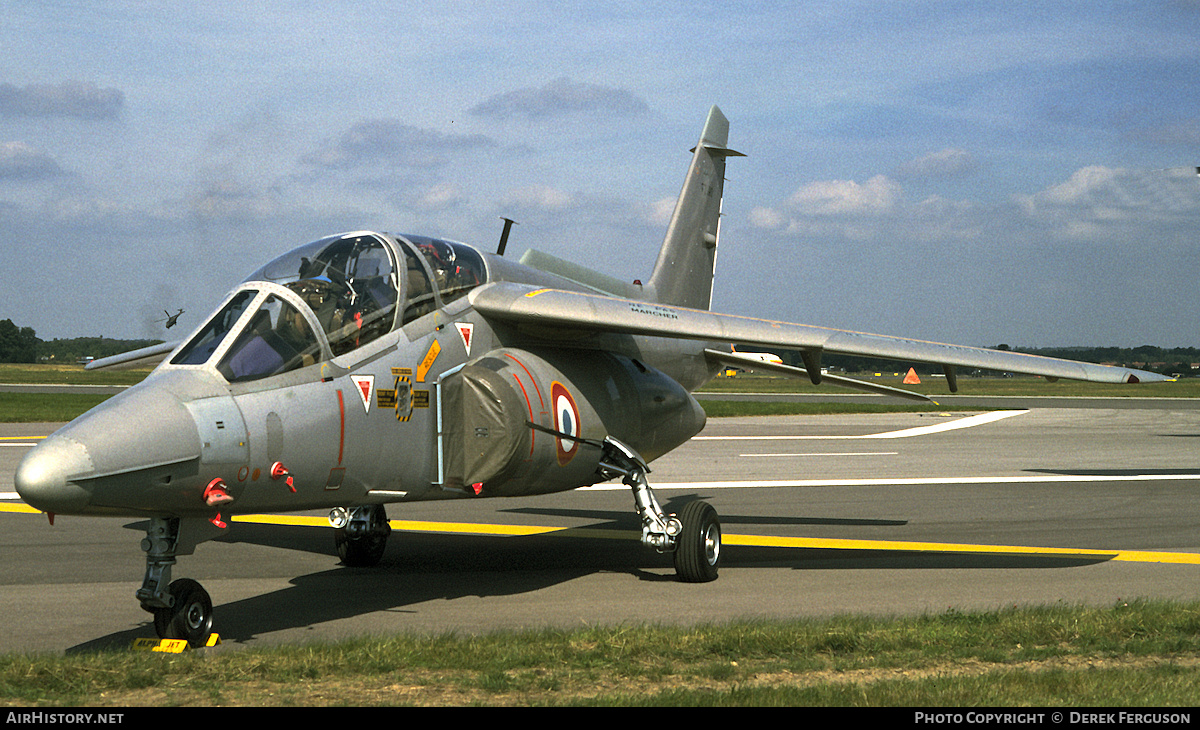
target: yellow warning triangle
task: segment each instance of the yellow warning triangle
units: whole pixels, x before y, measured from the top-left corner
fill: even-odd
[[[904,379],[903,380],[903,384],[907,384],[911,385],[920,384],[920,380],[916,373],[914,368],[910,367]]]

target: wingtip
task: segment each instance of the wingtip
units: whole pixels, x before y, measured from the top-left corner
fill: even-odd
[[[1165,382],[1177,382],[1177,378],[1167,376],[1145,371],[1128,372],[1124,382],[1127,384],[1139,384]]]

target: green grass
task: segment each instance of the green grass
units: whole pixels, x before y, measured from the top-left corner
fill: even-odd
[[[85,371],[80,365],[17,364],[0,363],[0,383],[11,384],[62,384],[93,385],[133,385],[144,379],[151,370],[147,369]]]
[[[1200,603],[1130,602],[1103,608],[1060,606],[891,618],[852,616],[784,621],[744,621],[684,628],[640,625],[564,630],[548,629],[480,635],[407,635],[356,639],[340,643],[253,649],[216,648],[177,656],[120,650],[67,656],[0,655],[0,703],[12,705],[423,705],[724,705],[1019,706],[1195,706],[1200,696]]]
[[[62,394],[12,393],[0,392],[0,423],[28,423],[65,422],[73,419],[107,399],[109,395],[66,393]]]
[[[956,411],[978,411],[980,407],[949,406],[911,402],[887,404],[845,402],[811,403],[725,401],[708,400],[698,393],[697,398],[709,418],[749,416],[800,415],[825,415],[855,413],[916,413],[929,412],[938,413]]]

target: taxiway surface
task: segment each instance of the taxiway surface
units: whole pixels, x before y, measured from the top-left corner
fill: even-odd
[[[394,632],[480,632],[503,628],[634,623],[694,623],[753,617],[915,613],[1054,603],[1107,605],[1141,597],[1192,600],[1200,595],[1200,411],[1140,398],[1140,408],[1057,408],[969,413],[713,419],[700,437],[652,464],[651,483],[668,510],[700,497],[717,507],[726,536],[721,577],[711,584],[677,583],[669,559],[640,546],[630,491],[619,483],[538,498],[433,502],[388,507],[395,529],[382,565],[369,570],[340,567],[321,515],[234,521],[226,535],[179,559],[174,575],[199,579],[215,600],[215,627],[227,648]],[[52,528],[44,515],[25,513],[13,497],[12,474],[31,437],[48,434],[53,424],[0,426],[0,651],[68,651],[128,643],[155,631],[134,597],[145,563],[138,546],[145,523],[136,519],[59,517]]]

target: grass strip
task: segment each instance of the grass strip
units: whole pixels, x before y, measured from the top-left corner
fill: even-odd
[[[908,403],[882,404],[848,402],[806,403],[707,400],[700,396],[698,400],[709,418],[749,416],[798,415],[825,415],[859,413],[936,413],[962,411],[979,411],[980,407],[950,406],[912,402]]]
[[[73,419],[107,399],[110,395],[77,393],[53,394],[0,392],[0,422],[9,423],[65,422]]]
[[[8,705],[38,706],[510,705],[760,706],[764,705],[983,706],[1194,706],[1200,691],[1200,603],[1130,601],[1099,608],[1063,605],[892,618],[853,616],[782,621],[755,620],[685,627],[643,625],[499,632],[485,635],[409,635],[363,638],[337,643],[246,649],[226,646],[176,655],[121,650],[61,656],[0,655],[0,701]]]
[[[109,370],[85,371],[81,365],[22,364],[0,363],[0,383],[9,384],[99,385],[132,385],[142,381],[149,374],[150,369]]]

